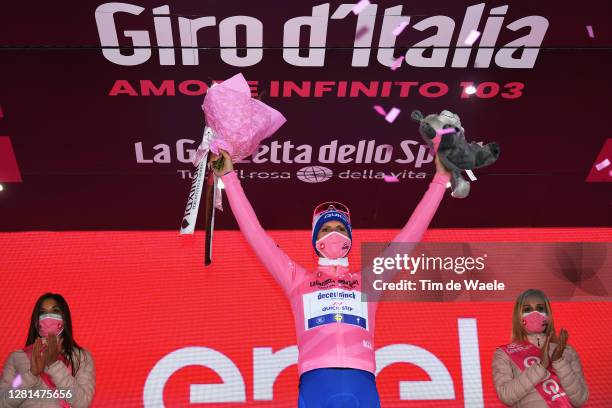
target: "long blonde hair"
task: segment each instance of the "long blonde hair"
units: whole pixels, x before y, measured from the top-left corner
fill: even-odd
[[[523,307],[527,298],[533,296],[540,297],[544,302],[545,306],[545,310],[548,316],[548,324],[544,332],[547,336],[552,333],[551,342],[557,341],[556,332],[554,326],[554,322],[552,310],[549,300],[546,296],[543,291],[536,289],[528,289],[517,297],[514,307],[513,314],[512,330],[511,341],[523,341],[527,339],[527,333],[522,324],[522,315]]]

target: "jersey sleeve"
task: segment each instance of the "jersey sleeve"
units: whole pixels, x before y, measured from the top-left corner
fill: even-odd
[[[431,221],[437,210],[446,190],[446,186],[449,181],[449,176],[440,173],[436,173],[425,194],[422,198],[409,219],[398,235],[394,238],[393,242],[420,242]]]
[[[225,186],[225,190],[233,213],[237,221],[241,231],[258,258],[270,273],[279,285],[284,289],[285,293],[289,293],[296,275],[296,264],[288,257],[265,231],[260,224],[252,207],[246,196],[236,173],[233,171],[222,176],[221,178]]]

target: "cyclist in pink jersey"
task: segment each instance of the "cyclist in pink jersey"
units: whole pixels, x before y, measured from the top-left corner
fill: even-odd
[[[259,259],[284,291],[290,302],[294,317],[298,343],[298,370],[300,377],[298,408],[379,407],[380,403],[375,384],[375,355],[373,342],[377,302],[361,302],[361,271],[350,272],[347,255],[352,245],[352,235],[349,210],[340,203],[324,203],[316,208],[312,224],[314,249],[318,257],[318,266],[314,271],[305,269],[291,260],[267,234],[261,226],[243,190],[228,153],[222,152],[224,160],[223,168],[214,171],[222,179],[231,208],[242,232]],[[436,156],[436,173],[428,189],[406,224],[392,242],[416,242],[420,241],[440,203],[451,176]],[[219,156],[213,156],[210,160],[217,160]]]

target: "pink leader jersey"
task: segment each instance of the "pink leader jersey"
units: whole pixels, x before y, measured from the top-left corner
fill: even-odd
[[[377,302],[361,302],[361,272],[350,272],[346,266],[320,266],[314,271],[308,271],[291,260],[264,231],[246,197],[235,171],[221,176],[230,205],[242,232],[259,259],[288,296],[294,317],[298,343],[298,375],[313,369],[331,367],[345,367],[365,370],[375,374],[375,356],[373,341]],[[410,218],[393,242],[419,242],[437,209],[446,189],[450,177],[436,173],[427,191]],[[343,309],[338,313],[338,304]]]

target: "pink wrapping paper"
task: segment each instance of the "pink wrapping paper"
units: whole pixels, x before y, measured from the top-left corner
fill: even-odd
[[[251,97],[251,91],[248,84],[242,74],[237,74],[229,79],[208,89],[202,106],[206,120],[206,124],[214,131],[215,137],[210,143],[210,149],[214,154],[219,154],[219,148],[228,152],[233,162],[241,160],[254,153],[261,142],[275,132],[287,121],[281,113],[258,100]]]

